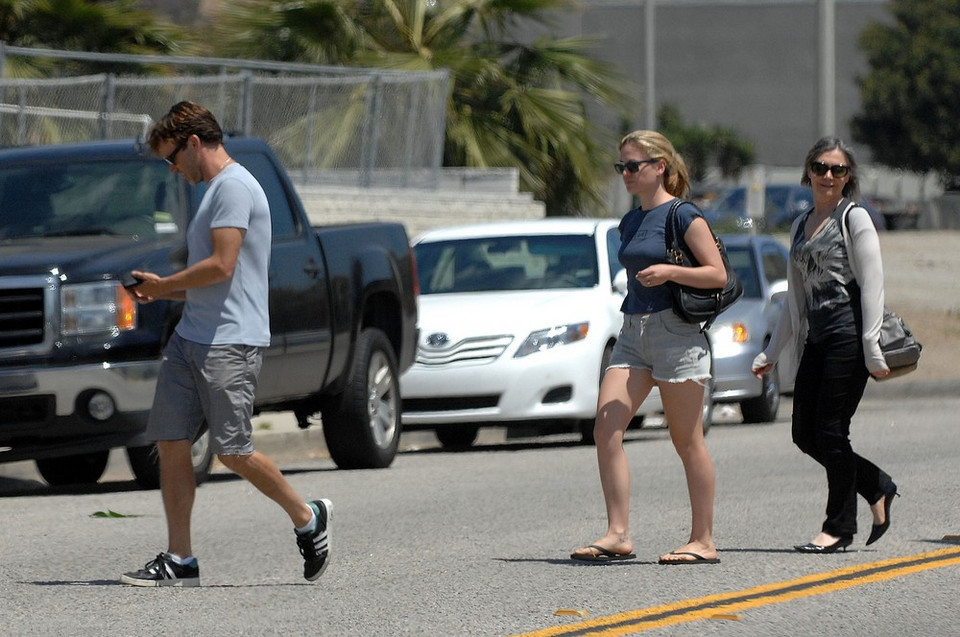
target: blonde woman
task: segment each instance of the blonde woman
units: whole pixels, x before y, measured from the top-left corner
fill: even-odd
[[[683,238],[701,266],[683,267],[666,263],[664,230],[667,212],[676,199],[685,197],[690,186],[686,165],[669,140],[656,131],[634,131],[620,142],[620,161],[615,164],[628,193],[639,197],[640,207],[627,213],[620,222],[621,244],[617,257],[628,272],[628,291],[622,306],[625,321],[600,388],[594,434],[601,482],[608,518],[607,531],[598,541],[572,552],[571,559],[604,562],[636,558],[630,532],[630,471],[622,442],[628,423],[655,384],[659,388],[673,444],[684,466],[692,513],[692,526],[689,539],[675,550],[661,556],[658,563],[672,565],[719,563],[713,536],[715,469],[704,441],[702,414],[704,383],[710,376],[710,348],[698,325],[685,322],[674,313],[667,281],[703,288],[721,288],[726,282],[725,270],[709,226],[692,204],[681,204],[677,210],[684,233]]]

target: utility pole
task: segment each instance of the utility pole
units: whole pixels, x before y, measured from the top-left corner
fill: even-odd
[[[644,19],[645,35],[644,41],[645,49],[645,101],[646,129],[655,130],[657,126],[656,118],[655,71],[655,10],[656,0],[645,0],[645,15]]]
[[[836,134],[836,74],[835,41],[835,0],[819,0],[819,18],[818,22],[819,30],[819,92],[818,96],[819,108],[819,117],[818,126],[821,136],[831,136]]]

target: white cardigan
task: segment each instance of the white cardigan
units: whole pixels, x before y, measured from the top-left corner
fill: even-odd
[[[863,326],[862,335],[865,364],[870,373],[885,371],[887,367],[879,346],[879,334],[883,316],[884,298],[883,270],[878,234],[867,210],[851,202],[841,215],[840,224],[851,269],[861,290],[861,305]],[[788,293],[775,329],[767,346],[755,359],[753,368],[757,369],[769,363],[776,363],[785,345],[794,337],[798,362],[806,339],[807,326],[801,276],[791,257],[788,269]],[[793,223],[790,233],[791,242],[807,215],[800,215]]]

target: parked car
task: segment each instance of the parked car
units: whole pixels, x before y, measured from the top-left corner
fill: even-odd
[[[713,347],[714,379],[714,403],[739,403],[744,423],[773,422],[777,417],[781,393],[792,393],[795,373],[795,355],[792,343],[785,349],[775,369],[761,380],[756,378],[751,371],[753,360],[768,343],[785,299],[787,284],[788,249],[779,241],[769,235],[721,234],[730,263],[742,281],[744,292],[742,298],[719,316],[709,330]]]
[[[808,187],[797,184],[767,184],[764,190],[764,209],[762,222],[757,230],[763,232],[788,230],[795,218],[813,206],[812,190]],[[742,232],[753,227],[754,223],[748,212],[747,199],[748,192],[746,186],[735,186],[724,191],[702,212],[716,232],[721,233]]]
[[[414,242],[420,285],[420,338],[415,363],[401,378],[404,429],[434,429],[443,446],[460,447],[472,445],[481,426],[529,427],[532,422],[545,431],[579,427],[585,441],[591,442],[601,371],[605,367],[622,324],[621,306],[626,290],[626,276],[616,257],[620,241],[617,219],[553,218],[529,221],[480,224],[428,231]],[[640,416],[662,412],[658,391],[654,390],[638,411]]]
[[[159,483],[155,446],[144,435],[163,347],[180,317],[182,303],[162,300],[138,307],[122,289],[122,276],[135,268],[166,275],[186,266],[185,231],[199,204],[205,185],[191,186],[141,144],[130,140],[0,149],[0,412],[0,463],[32,459],[49,484],[94,483],[103,475],[110,449],[124,447],[137,482],[151,488]],[[309,415],[321,411],[326,444],[335,463],[342,468],[381,468],[393,462],[400,436],[399,376],[413,361],[416,344],[415,272],[408,237],[402,224],[385,222],[312,228],[285,170],[266,142],[252,138],[226,139],[227,152],[256,176],[269,198],[273,231],[270,273],[271,345],[265,350],[254,409],[261,411],[295,411],[302,427],[310,425]],[[205,433],[194,445],[193,464],[198,482],[207,476],[212,457]]]

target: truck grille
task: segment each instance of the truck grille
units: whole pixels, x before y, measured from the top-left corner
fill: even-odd
[[[20,356],[48,352],[53,345],[54,335],[57,325],[56,317],[57,309],[56,303],[59,292],[59,284],[55,271],[49,274],[21,276],[0,277],[0,359],[12,359]]]
[[[10,288],[0,290],[0,349],[27,347],[43,343],[45,322],[44,309],[44,290],[40,288]]]

